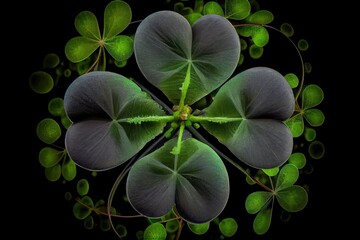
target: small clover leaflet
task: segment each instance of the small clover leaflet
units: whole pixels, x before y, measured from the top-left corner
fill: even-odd
[[[257,67],[246,70],[229,80],[237,65],[240,53],[240,40],[234,27],[223,17],[214,14],[204,16],[191,26],[182,15],[169,11],[160,11],[150,15],[141,22],[135,34],[134,41],[135,56],[140,69],[148,81],[161,90],[175,106],[173,115],[166,115],[161,106],[132,81],[122,75],[107,71],[95,71],[84,74],[73,81],[66,91],[64,99],[64,108],[73,123],[65,134],[65,144],[69,154],[78,165],[89,170],[98,171],[107,170],[118,166],[135,156],[147,144],[163,132],[169,122],[176,132],[163,146],[148,154],[139,158],[129,169],[126,187],[127,197],[134,209],[144,216],[151,218],[159,218],[175,208],[178,215],[189,223],[203,224],[217,217],[225,207],[229,196],[229,180],[226,168],[218,154],[207,144],[185,134],[186,128],[194,123],[200,124],[233,152],[240,161],[257,168],[268,168],[282,165],[289,157],[292,147],[292,135],[283,121],[293,113],[294,101],[292,90],[282,75],[273,69],[262,67]],[[190,105],[220,87],[214,101],[200,114],[193,114]]]
[[[98,49],[100,49],[93,67],[100,61],[100,70],[105,70],[106,63],[105,50],[118,62],[124,61],[131,57],[133,53],[133,42],[132,38],[126,35],[119,35],[130,23],[132,16],[131,8],[126,2],[119,0],[109,2],[104,11],[104,30],[101,36],[97,18],[91,11],[83,11],[78,14],[75,19],[75,24],[76,30],[82,35],[73,38],[68,41],[65,47],[65,52],[66,56],[71,62],[78,63],[87,59]]]
[[[294,165],[289,163],[282,166],[279,174],[274,177],[276,180],[275,188],[271,191],[257,191],[248,195],[245,201],[245,207],[248,213],[252,214],[256,214],[253,224],[254,233],[261,235],[267,232],[270,227],[274,202],[276,198],[278,204],[287,212],[297,212],[302,210],[308,204],[308,193],[303,187],[295,184],[299,176],[298,168]]]
[[[314,107],[319,105],[324,99],[324,94],[322,90],[318,85],[314,84],[310,84],[303,89],[301,93],[301,106],[297,105],[293,116],[285,121],[292,133],[293,137],[300,137],[304,133],[305,127],[304,118],[308,124],[312,127],[316,127],[320,126],[324,123],[325,119],[324,113],[319,109]]]

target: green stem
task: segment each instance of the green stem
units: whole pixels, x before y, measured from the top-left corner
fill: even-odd
[[[205,121],[210,122],[221,123],[225,123],[237,121],[241,121],[244,119],[242,118],[238,118],[220,117],[212,117],[194,116],[190,116],[189,119],[192,122],[203,122]]]
[[[184,106],[185,102],[185,100],[190,83],[191,63],[189,62],[187,69],[187,70],[184,82],[183,83],[181,91],[181,97],[179,105],[180,112]]]
[[[170,122],[174,121],[174,116],[146,116],[142,117],[136,117],[121,119],[120,119],[116,121],[120,123],[123,122],[132,123],[136,124],[140,124],[143,122]]]
[[[185,127],[185,125],[183,121],[180,126],[180,128],[178,134],[177,144],[176,147],[173,148],[171,152],[172,154],[176,155],[180,154],[182,141],[184,131]],[[177,163],[177,161],[176,161],[175,162],[175,166]],[[176,165],[174,168],[176,169]],[[176,159],[177,160],[177,157]]]

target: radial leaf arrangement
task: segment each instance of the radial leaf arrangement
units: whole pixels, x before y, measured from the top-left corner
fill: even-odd
[[[322,89],[316,84],[306,83],[291,69],[285,74],[265,65],[242,68],[246,55],[250,56],[252,61],[261,58],[270,39],[269,24],[275,19],[271,12],[261,8],[256,1],[242,0],[209,1],[205,0],[177,1],[172,10],[158,10],[132,23],[132,11],[127,1],[113,0],[104,7],[103,28],[99,28],[98,19],[91,11],[82,11],[75,18],[75,27],[80,36],[72,37],[65,45],[65,55],[68,61],[68,66],[54,53],[46,55],[43,62],[44,70],[35,71],[29,78],[29,85],[34,92],[42,95],[51,94],[58,85],[67,84],[62,96],[52,96],[46,109],[50,116],[41,119],[36,126],[36,135],[44,146],[39,150],[38,161],[45,171],[45,177],[52,182],[61,180],[73,185],[74,193],[66,192],[66,201],[75,200],[72,206],[74,217],[83,222],[86,229],[100,228],[103,232],[112,229],[120,239],[127,237],[139,239],[181,239],[181,231],[187,226],[188,233],[204,237],[215,232],[208,230],[215,226],[219,239],[241,236],[241,220],[231,216],[222,216],[231,195],[230,189],[246,196],[244,207],[249,214],[254,215],[253,230],[256,235],[264,235],[269,231],[275,210],[274,205],[278,204],[281,210],[290,214],[303,210],[308,202],[307,188],[296,183],[308,165],[307,155],[317,160],[324,155],[324,148],[315,130],[325,122],[325,114],[318,108],[324,97]],[[134,237],[125,222],[115,225],[115,217],[125,217],[113,205],[128,206],[134,217],[144,219],[148,226],[140,225]],[[92,180],[108,174],[118,174],[107,197],[93,197]],[[234,184],[228,173],[229,165],[245,175],[243,183],[263,187],[250,193],[239,184]],[[276,32],[289,40],[293,33],[284,33],[287,22]],[[296,45],[290,40],[289,44],[301,51],[306,51],[307,47]],[[130,69],[126,65],[131,56],[135,56]],[[124,32],[131,23],[134,27],[129,34]],[[123,199],[114,192],[122,190]],[[303,134],[306,142],[298,144]],[[301,151],[306,144],[308,153]],[[64,77],[72,81],[59,81]]]
[[[88,58],[98,49],[99,49],[98,57],[105,53],[105,49],[116,61],[120,62],[128,59],[133,54],[133,42],[132,38],[126,35],[119,35],[130,23],[132,16],[131,8],[126,2],[118,0],[110,2],[106,7],[104,13],[104,25],[102,34],[101,34],[97,18],[91,11],[84,11],[78,14],[75,19],[75,25],[76,29],[80,35],[71,39],[66,43],[65,50],[66,57],[72,62],[77,63],[83,61]],[[105,65],[101,66],[104,68]]]

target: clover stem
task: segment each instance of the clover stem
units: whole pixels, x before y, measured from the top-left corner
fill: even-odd
[[[140,124],[143,122],[170,122],[174,121],[174,116],[145,116],[143,117],[134,117],[130,118],[122,119],[117,120],[117,122],[121,123],[122,122],[132,123],[136,124]]]
[[[179,153],[180,155],[182,140],[185,127],[185,123],[183,122],[180,123],[180,127],[179,129],[177,142],[176,146],[172,149],[171,153],[177,156]],[[175,164],[174,168],[176,171],[177,158],[175,158]]]
[[[242,118],[237,118],[219,117],[213,117],[195,116],[191,115],[189,118],[190,121],[193,122],[203,122],[205,121],[219,123],[225,123],[237,121],[241,121],[244,119]]]
[[[181,96],[179,104],[179,110],[181,111],[184,106],[185,102],[185,100],[188,88],[190,84],[191,63],[189,62],[187,69],[186,75],[181,90]]]

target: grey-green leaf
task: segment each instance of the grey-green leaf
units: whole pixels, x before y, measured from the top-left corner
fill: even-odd
[[[205,111],[205,116],[212,118],[220,117],[236,120],[220,123],[203,121],[202,125],[234,154],[242,161],[252,167],[264,169],[273,168],[282,165],[288,158],[292,152],[293,142],[293,138],[290,130],[283,121],[290,117],[294,110],[295,104],[292,90],[282,74],[270,68],[264,67],[255,67],[244,71],[235,76],[222,86],[216,95],[213,102]]]
[[[166,10],[153,13],[144,19],[137,29],[134,40],[134,52],[139,68],[148,81],[158,88],[175,104],[179,104],[182,86],[187,73],[188,66],[190,65],[190,83],[185,100],[185,104],[191,104],[205,96],[217,88],[229,78],[237,66],[240,55],[240,43],[238,35],[231,23],[223,17],[215,14],[206,15],[197,20],[191,27],[186,18],[175,12]]]
[[[182,142],[182,149],[179,155],[174,155],[169,152],[176,146],[177,139],[172,139],[159,149],[139,160],[134,164],[129,173],[127,181],[127,193],[129,201],[136,211],[148,217],[155,218],[163,216],[167,213],[176,205],[176,208],[181,217],[188,222],[198,224],[210,221],[219,215],[226,205],[229,195],[229,181],[226,169],[220,157],[207,145],[192,138],[190,138]]]
[[[116,73],[100,71],[86,73],[80,76],[72,82],[65,93],[64,102],[65,111],[73,123],[68,129],[65,136],[65,146],[71,158],[79,165],[84,168],[92,170],[105,170],[118,166],[129,159],[145,146],[145,144],[162,132],[165,124],[161,122],[144,122],[140,124],[128,123],[127,120],[136,117],[151,116],[155,115],[159,116],[165,114],[161,107],[144,92],[132,81]]]

